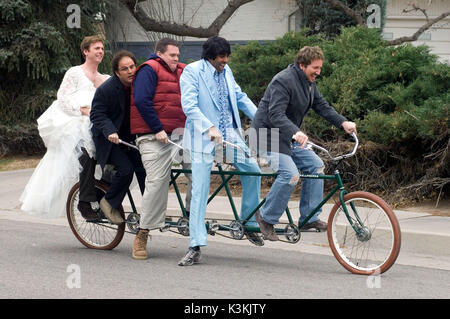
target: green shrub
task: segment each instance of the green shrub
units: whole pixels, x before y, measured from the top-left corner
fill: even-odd
[[[23,124],[10,126],[2,125],[0,123],[0,158],[6,155],[13,155],[17,154],[28,155],[41,155],[45,152],[45,147],[43,142],[39,135],[39,133],[35,124]]]

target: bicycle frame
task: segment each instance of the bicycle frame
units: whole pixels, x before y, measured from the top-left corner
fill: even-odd
[[[234,171],[224,171],[221,165],[217,163],[218,171],[212,171],[211,175],[220,175],[222,182],[209,197],[207,203],[210,203],[217,194],[224,188],[228,199],[231,206],[234,218],[239,221],[244,225],[246,225],[255,213],[265,203],[266,198],[262,199],[258,205],[253,210],[246,219],[240,220],[231,192],[228,185],[228,181],[235,176],[243,175],[247,176],[276,177],[278,173],[258,173]],[[321,202],[305,219],[302,223],[298,225],[298,228],[302,228],[333,195],[339,191],[339,197],[345,212],[350,223],[353,225],[353,223],[344,204],[344,195],[348,193],[345,188],[340,174],[338,170],[335,170],[334,175],[316,174],[300,174],[298,177],[308,179],[314,179],[333,180],[336,182],[336,186],[329,192]],[[172,169],[171,174],[171,180],[170,184],[173,185],[183,216],[183,217],[187,217],[186,211],[176,180],[181,174],[187,173],[191,173],[191,170],[179,169]],[[257,227],[245,226],[246,230],[250,232],[258,232],[261,230]],[[289,223],[294,224],[289,208],[286,208],[286,213]],[[223,226],[222,230],[226,230]]]
[[[359,234],[362,226],[364,225],[357,214],[356,209],[352,202],[350,205],[359,226],[356,225],[350,215],[344,201],[344,196],[348,193],[344,185],[338,168],[342,160],[355,154],[358,144],[358,140],[355,134],[352,134],[356,141],[354,149],[351,153],[334,158],[331,156],[327,150],[310,142],[308,147],[314,147],[326,153],[334,162],[334,175],[318,174],[299,174],[299,178],[304,179],[311,179],[334,180],[336,185],[302,222],[297,226],[300,230],[328,201],[332,197],[339,191],[339,200],[348,221],[357,234]],[[228,181],[232,178],[237,175],[268,177],[276,177],[278,173],[261,173],[234,171],[224,171],[220,163],[217,163],[218,171],[211,171],[211,175],[220,175],[222,182],[208,198],[207,205],[224,187],[233,213],[234,219],[241,222],[245,227],[246,231],[251,232],[260,232],[259,227],[249,226],[245,226],[249,221],[265,202],[266,198],[262,199],[245,220],[240,220],[231,192],[228,185]],[[170,185],[173,185],[182,213],[182,216],[186,218],[188,217],[176,180],[182,174],[189,174],[193,171],[185,169],[172,169]],[[127,193],[132,207],[133,213],[138,213],[129,189]],[[290,225],[294,223],[288,207],[286,207],[286,214]],[[219,230],[229,230],[229,227],[219,225]],[[279,229],[274,229],[278,234],[283,232]],[[169,222],[170,226],[176,224]],[[135,148],[137,148],[133,145],[128,145]]]

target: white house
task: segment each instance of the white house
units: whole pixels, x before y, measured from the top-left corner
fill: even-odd
[[[302,19],[295,0],[255,0],[238,9],[221,30],[219,35],[234,43],[244,43],[250,40],[273,40],[292,30],[298,30]],[[183,22],[192,26],[200,26],[207,27],[226,6],[226,0],[148,0],[142,5],[147,6],[148,12],[154,17],[163,17],[178,22]],[[144,31],[127,10],[121,10],[117,15],[113,32],[115,40],[119,46],[127,48],[140,56],[144,56],[153,50],[153,43],[160,36]],[[411,35],[427,22],[422,12],[403,12],[410,0],[388,0],[387,14],[383,37],[388,40],[407,35]],[[431,52],[438,55],[442,61],[450,62],[450,16],[435,25],[414,42],[414,45],[425,44],[431,47]],[[430,20],[444,12],[450,11],[450,0],[432,0],[430,6],[430,0],[414,0],[420,7],[426,9]],[[180,39],[184,42],[181,53],[185,60],[188,58],[199,59],[201,51],[201,45],[205,39],[185,37]],[[171,11],[166,5],[171,2]],[[147,5],[153,3],[153,8]]]

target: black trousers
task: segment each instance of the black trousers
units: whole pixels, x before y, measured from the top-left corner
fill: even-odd
[[[136,174],[141,193],[143,194],[145,189],[145,180],[146,174],[142,164],[140,152],[124,145],[119,145],[113,144],[109,157],[108,164],[113,165],[116,172],[112,177],[110,187],[104,197],[113,208],[118,208],[126,195],[133,178],[133,174]]]
[[[79,161],[83,169],[82,170],[79,175],[80,183],[80,187],[79,200],[85,202],[94,202],[98,200],[96,191],[95,186],[94,178],[95,171],[96,161],[88,155],[87,151],[82,147],[83,154],[80,156]]]

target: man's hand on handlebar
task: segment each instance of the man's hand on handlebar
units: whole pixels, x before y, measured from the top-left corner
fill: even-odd
[[[167,133],[163,130],[155,134],[155,136],[157,140],[158,141],[162,143],[167,144],[168,142],[168,137]]]
[[[300,131],[298,131],[292,138],[297,142],[300,144],[301,148],[304,148],[306,145],[308,141],[308,136],[302,132]]]
[[[109,135],[108,138],[109,141],[116,144],[119,144],[119,137],[117,133],[113,133]]]
[[[214,126],[213,126],[209,128],[209,134],[211,141],[213,141],[217,144],[221,144],[223,141],[222,135],[218,129]]]
[[[356,125],[354,122],[348,121],[344,121],[342,124],[342,128],[344,129],[346,133],[350,134],[354,132],[356,134],[357,134]]]

